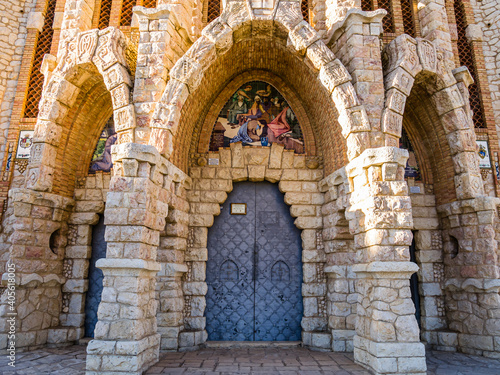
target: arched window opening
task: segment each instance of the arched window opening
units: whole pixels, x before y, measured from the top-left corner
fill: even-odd
[[[413,1],[411,0],[401,0],[401,8],[403,19],[404,32],[409,35],[415,38],[416,36],[415,18],[414,14]]]
[[[137,5],[137,0],[123,0],[122,5],[120,17],[120,26],[130,26],[131,24],[133,13],[133,7]]]
[[[216,18],[220,16],[221,10],[221,1],[219,0],[208,0],[207,5],[207,23],[209,23],[216,19]]]
[[[373,3],[372,0],[361,0],[361,9],[364,11],[373,11],[374,9]]]
[[[276,88],[266,82],[260,81],[251,81],[241,86],[231,97],[222,108],[212,130],[209,151],[217,151],[221,147],[229,147],[231,143],[242,142],[244,146],[269,146],[273,143],[283,144],[286,149],[294,150],[297,154],[305,153],[304,137],[296,115],[286,100]]]
[[[384,17],[382,21],[383,25],[383,32],[386,33],[393,33],[395,32],[394,23],[394,19],[392,5],[392,1],[390,0],[378,0],[378,8],[380,9],[384,9],[387,11],[387,15]]]
[[[109,27],[111,10],[112,4],[112,0],[102,0],[99,14],[98,27],[101,30],[106,28]]]
[[[44,55],[50,53],[53,36],[53,25],[55,12],[56,0],[48,0],[43,28],[38,37],[34,55],[33,63],[31,69],[27,97],[23,117],[28,118],[36,118],[38,115],[38,106],[41,98],[43,85],[44,81],[44,77],[40,70]]]
[[[309,22],[309,1],[307,0],[301,0],[301,10],[303,18],[305,21]]]
[[[484,116],[484,110],[480,91],[474,51],[471,44],[467,39],[466,34],[467,23],[465,9],[461,0],[454,0],[454,9],[458,36],[457,45],[460,64],[468,68],[475,82],[469,86],[469,98],[470,106],[473,112],[473,120],[475,128],[482,128],[486,127],[486,124]]]

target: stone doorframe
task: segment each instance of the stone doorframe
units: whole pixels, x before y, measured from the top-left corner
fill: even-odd
[[[280,191],[285,193],[284,200],[290,207],[290,213],[295,218],[295,225],[302,230],[302,247],[303,279],[302,290],[304,310],[302,321],[302,340],[305,346],[331,350],[331,334],[327,332],[326,291],[326,279],[324,271],[325,256],[322,247],[322,230],[323,224],[321,209],[324,202],[324,194],[319,191],[319,182],[323,177],[323,171],[316,162],[310,162],[311,158],[301,155],[295,154],[293,150],[285,150],[283,145],[273,144],[269,147],[243,147],[241,143],[234,143],[229,147],[208,154],[210,161],[209,165],[191,167],[192,188],[188,193],[190,212],[188,245],[185,257],[188,270],[184,279],[183,287],[185,302],[184,332],[180,332],[179,345],[181,350],[197,348],[207,340],[205,314],[207,286],[206,281],[207,241],[208,229],[213,225],[214,219],[220,212],[220,205],[226,201],[227,195],[233,188],[233,183],[241,181],[267,181],[279,184]]]

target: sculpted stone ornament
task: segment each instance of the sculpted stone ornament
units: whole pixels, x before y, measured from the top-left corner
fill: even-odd
[[[63,74],[68,72],[72,68],[76,65],[77,43],[76,36],[75,38],[67,39],[65,41],[58,52],[58,59],[59,63],[54,72],[56,73],[58,72]]]
[[[351,77],[347,70],[339,60],[336,59],[331,62],[325,65],[320,69],[319,78],[325,88],[330,92],[332,92],[334,88],[344,83],[351,81]]]
[[[77,53],[77,57],[76,64],[90,62],[94,54],[95,50],[97,46],[98,36],[98,30],[91,30],[89,31],[83,32],[78,35]]]
[[[129,104],[130,100],[130,93],[129,86],[124,83],[123,83],[109,91],[111,92],[111,96],[113,103],[113,107],[116,109],[123,107]]]
[[[433,43],[425,39],[417,38],[417,49],[420,60],[423,70],[435,73],[436,71],[437,60],[436,53],[436,49]]]
[[[397,137],[401,136],[403,117],[401,114],[394,112],[389,109],[385,109],[382,119],[382,132],[393,135]]]
[[[184,56],[175,64],[170,73],[171,77],[176,79],[184,83],[189,87],[190,91],[195,90],[198,86],[201,80],[203,71],[201,65],[196,61],[187,56]]]
[[[202,66],[203,70],[211,64],[217,58],[215,45],[208,37],[202,36],[192,45],[188,52],[188,56],[195,61],[196,61]]]
[[[290,31],[289,35],[289,39],[294,48],[300,53],[304,54],[309,46],[320,39],[319,35],[309,23],[305,21],[302,21]]]
[[[384,83],[386,90],[388,90],[392,87],[397,89],[407,96],[409,96],[414,83],[414,77],[410,75],[407,71],[400,67],[398,67],[386,76]]]
[[[207,37],[212,43],[214,43],[218,53],[223,54],[231,48],[233,44],[233,31],[221,18],[217,18],[204,28],[202,32],[202,35]]]
[[[234,30],[233,26],[245,26],[245,23],[250,22],[252,18],[252,16],[248,8],[246,1],[227,1],[223,12],[220,17],[227,23],[230,28]]]
[[[280,1],[276,13],[275,20],[283,24],[287,29],[289,31],[296,27],[299,23],[303,21],[302,12],[301,13],[300,3],[296,1]]]
[[[333,52],[321,41],[317,41],[307,48],[306,56],[311,62],[314,67],[319,70],[325,65],[335,60],[335,56]]]
[[[120,131],[135,128],[136,124],[134,105],[131,104],[125,107],[115,110],[114,113],[115,129],[117,132]]]
[[[109,27],[99,32],[99,37],[96,51],[92,60],[101,72],[103,72],[114,64],[119,63],[123,66],[127,66],[126,60],[124,56],[125,44],[125,39],[121,31],[113,27]]]
[[[119,84],[124,83],[131,87],[132,85],[129,75],[126,69],[120,64],[116,63],[106,71],[104,72],[103,76],[104,82],[108,90],[111,90],[119,85]]]
[[[370,131],[370,126],[367,114],[365,109],[363,106],[360,106],[340,111],[339,122],[342,127],[342,133],[346,138],[350,133]]]
[[[361,104],[358,99],[357,95],[351,82],[347,82],[338,86],[333,90],[332,97],[337,107],[340,111],[346,109],[357,106]]]
[[[180,107],[184,104],[189,94],[188,88],[186,84],[180,81],[175,79],[171,79],[168,83],[163,94],[161,99],[161,103],[168,105],[174,105]]]
[[[402,92],[395,88],[391,88],[387,93],[386,104],[386,108],[388,108],[395,112],[400,114],[403,115],[406,101],[406,96]]]
[[[420,72],[422,68],[420,64],[419,58],[417,54],[417,50],[416,41],[408,35],[404,34],[399,37],[395,39],[396,50],[397,54],[397,61],[392,63],[391,66],[400,66],[404,69],[414,77]]]

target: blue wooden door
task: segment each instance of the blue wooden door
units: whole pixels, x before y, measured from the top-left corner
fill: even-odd
[[[98,319],[97,314],[103,288],[103,274],[101,270],[95,266],[97,260],[106,257],[106,243],[104,237],[105,232],[104,217],[105,216],[101,215],[98,224],[93,227],[92,236],[92,252],[89,264],[89,271],[88,275],[89,285],[86,296],[85,307],[85,337],[94,337],[94,330]]]
[[[289,207],[283,202],[283,196],[276,185],[269,183],[258,183],[246,182],[236,184],[209,231],[208,240],[207,282],[208,286],[206,314],[208,339],[214,341],[291,341],[300,340],[301,335],[302,301],[301,290],[302,276],[300,231],[295,226],[289,212]],[[230,203],[247,203],[246,215],[230,215]]]

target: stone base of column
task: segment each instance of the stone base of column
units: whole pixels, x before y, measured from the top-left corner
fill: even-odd
[[[425,346],[421,343],[379,343],[359,336],[354,336],[354,357],[355,361],[372,371],[376,375],[406,375],[410,374],[415,375],[426,375]]]
[[[159,354],[160,334],[153,334],[140,340],[134,341],[113,341],[91,340],[88,345],[87,350],[86,375],[96,375],[104,373],[108,375],[118,375],[122,374],[139,375],[143,374],[149,367],[158,362],[159,358]]]

